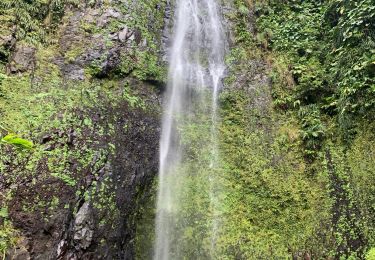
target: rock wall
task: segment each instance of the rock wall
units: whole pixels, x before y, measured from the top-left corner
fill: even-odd
[[[18,36],[16,22],[8,15],[0,14],[0,137],[13,133],[34,143],[32,150],[0,142],[0,254],[6,253],[7,259],[151,259],[154,234],[155,177],[158,170],[158,148],[160,129],[161,95],[165,87],[167,51],[171,31],[174,1],[140,0],[97,0],[65,5],[63,14],[47,34],[45,40],[36,44]],[[343,142],[337,123],[328,115],[310,118],[325,126],[324,136],[316,135],[319,145],[308,148],[303,136],[304,126],[298,111],[291,104],[290,94],[298,90],[291,70],[292,63],[269,48],[266,37],[270,37],[270,31],[257,32],[257,15],[272,11],[262,1],[240,0],[222,0],[228,36],[227,76],[220,98],[220,147],[224,165],[218,182],[226,186],[223,218],[217,254],[232,259],[338,259],[342,257],[363,258],[367,249],[374,245],[374,184],[374,154],[371,149],[374,145],[374,125],[370,122],[358,124],[351,145]],[[194,214],[200,208],[193,206]]]
[[[141,205],[137,202],[148,195],[158,168],[158,150],[161,95],[165,77],[165,66],[163,62],[162,37],[165,21],[165,1],[98,1],[93,4],[83,4],[67,7],[59,25],[48,37],[47,43],[35,46],[24,41],[18,41],[4,34],[0,43],[4,56],[6,75],[2,74],[0,105],[2,136],[12,131],[34,143],[33,150],[24,151],[11,146],[0,146],[1,161],[0,166],[1,208],[9,212],[0,224],[10,223],[15,240],[9,241],[13,248],[6,251],[8,259],[134,259],[135,216]]]

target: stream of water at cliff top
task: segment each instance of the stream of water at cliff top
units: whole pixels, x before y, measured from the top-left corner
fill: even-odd
[[[217,112],[218,94],[220,90],[225,69],[224,59],[225,51],[225,38],[220,7],[217,0],[176,0],[172,44],[169,56],[169,76],[168,85],[165,97],[160,145],[160,162],[156,219],[156,238],[154,250],[154,260],[178,259],[192,257],[186,244],[190,243],[188,247],[194,247],[193,255],[204,258],[212,258],[212,253],[215,249],[216,235],[220,220],[215,211],[218,202],[215,192],[215,182],[219,160],[217,133],[218,116]],[[201,240],[193,235],[189,243],[189,233],[197,232],[206,234]],[[201,218],[197,213],[201,208],[207,207],[205,216]]]

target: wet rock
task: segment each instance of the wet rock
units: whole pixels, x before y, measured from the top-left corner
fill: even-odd
[[[74,143],[75,138],[77,137],[77,134],[72,128],[68,134],[68,138],[67,143],[69,145],[73,145]]]
[[[69,171],[75,173],[85,192],[97,192],[99,188],[108,185],[112,188],[107,193],[114,197],[111,206],[116,207],[117,215],[108,212],[106,206],[100,210],[82,202],[85,198],[81,195],[77,195],[75,188],[69,187],[57,178],[43,178],[34,187],[27,182],[18,189],[12,209],[14,222],[19,229],[28,236],[30,243],[30,255],[35,259],[134,259],[134,248],[135,226],[128,226],[137,208],[137,197],[140,187],[148,187],[157,171],[158,165],[158,143],[160,127],[158,109],[152,112],[129,108],[128,102],[124,100],[117,104],[102,102],[99,107],[85,108],[84,112],[76,111],[76,116],[81,113],[90,118],[97,125],[105,128],[110,124],[116,128],[112,135],[98,135],[95,131],[85,132],[85,136],[81,137],[79,131],[61,130],[48,130],[46,134],[41,136],[40,142],[44,144],[45,150],[50,151],[58,147],[67,147],[72,154],[84,145],[88,145],[92,151],[105,151],[108,155],[104,167],[101,155],[97,157],[89,167],[80,167],[78,159],[73,156],[67,160],[66,166]],[[107,77],[114,74],[124,55],[132,55],[130,47],[136,40],[140,44],[147,44],[140,31],[135,32],[130,28],[122,27],[113,31],[108,28],[101,30],[86,30],[81,26],[85,23],[96,24],[102,18],[104,27],[113,19],[130,19],[131,14],[123,15],[116,11],[116,7],[103,13],[98,0],[96,4],[98,10],[87,7],[73,8],[69,10],[56,36],[58,50],[53,52],[49,58],[60,70],[62,87],[69,87],[70,80],[85,80],[85,70],[90,76]],[[27,213],[28,219],[23,218],[18,212],[22,211],[21,198],[31,198],[37,195],[48,200],[53,196],[59,198],[59,204],[56,209],[48,208],[46,212],[58,215],[58,220],[52,222],[52,226],[44,226],[45,220],[39,214]],[[135,87],[140,96],[144,97],[150,105],[158,107],[160,103],[159,90],[145,82],[135,81],[128,85]],[[42,176],[51,176],[43,160],[39,169]],[[109,150],[106,143],[114,143],[115,151]],[[132,79],[125,78],[118,81],[120,86]],[[64,119],[64,112],[59,112],[55,119]],[[108,34],[113,42],[108,45]],[[102,219],[107,222],[103,225],[99,224]],[[133,127],[123,128],[128,123]],[[142,128],[139,122],[145,122]],[[92,71],[86,69],[95,67]],[[24,253],[19,250],[19,256]],[[74,215],[76,208],[79,212]],[[29,259],[26,254],[24,259]],[[104,239],[106,243],[100,243]],[[94,256],[88,257],[90,253]],[[97,116],[99,111],[101,116]]]
[[[167,0],[165,9],[164,14],[164,29],[162,35],[162,60],[167,62],[168,58],[169,49],[171,45],[170,39],[172,38],[172,30],[173,26],[172,19],[173,14],[171,2],[170,0]]]
[[[12,73],[23,72],[30,70],[34,67],[35,61],[35,53],[36,49],[35,48],[23,45],[19,45],[21,46],[17,46],[15,52],[14,52],[8,65],[8,73]]]
[[[121,61],[120,58],[120,49],[111,49],[103,59],[100,57],[92,62],[96,62],[97,70],[98,70],[95,76],[99,78],[104,78],[107,76],[114,70],[118,67]]]
[[[57,247],[57,258],[59,258],[65,254],[67,250],[68,246],[67,242],[65,240],[61,240]]]
[[[74,234],[73,238],[75,242],[77,250],[78,249],[85,249],[89,247],[92,241],[94,232],[94,226],[93,219],[92,210],[89,203],[85,202],[81,207],[76,216],[74,223]]]

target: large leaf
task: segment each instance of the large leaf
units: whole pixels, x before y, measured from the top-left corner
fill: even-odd
[[[3,143],[10,144],[22,149],[32,149],[33,147],[33,143],[30,141],[19,137],[15,134],[9,134],[7,135],[1,139],[2,144]]]

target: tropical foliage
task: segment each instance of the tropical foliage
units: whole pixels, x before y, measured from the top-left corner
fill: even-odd
[[[47,33],[56,23],[64,12],[65,6],[69,4],[77,4],[80,2],[76,0],[38,0],[34,1],[20,0],[5,0],[0,2],[0,14],[8,19],[8,22],[15,25],[15,30],[14,34],[18,40],[24,40],[30,43],[36,44],[44,41]]]
[[[258,15],[259,33],[258,38],[260,44],[275,51],[280,56],[284,56],[286,61],[290,64],[292,76],[296,86],[296,90],[290,93],[290,98],[281,102],[291,107],[297,102],[300,108],[314,104],[324,113],[330,115],[336,115],[337,121],[344,132],[348,132],[359,121],[363,119],[374,119],[375,95],[375,6],[372,0],[352,1],[339,0],[329,1],[286,1],[282,2],[274,0],[268,3],[258,2],[256,9]],[[276,99],[283,97],[275,95]]]
[[[207,170],[211,145],[210,118],[198,117],[197,122],[187,122],[181,130],[187,158],[181,167],[181,173],[196,172],[202,173],[187,177],[181,192],[181,214],[190,218],[178,220],[175,227],[179,232],[180,253],[188,259],[197,259],[202,255],[219,259],[358,259],[375,260],[375,123],[375,5],[373,0],[235,0],[222,2],[233,4],[235,8],[224,9],[232,31],[232,47],[227,57],[228,71],[224,90],[220,96],[218,146],[220,153],[220,168]],[[135,165],[132,148],[143,147],[143,137],[154,130],[160,108],[156,106],[166,76],[164,67],[160,65],[160,45],[166,1],[150,0],[137,1],[55,0],[0,0],[0,64],[6,64],[17,43],[36,46],[36,65],[31,81],[28,72],[12,75],[0,74],[0,185],[6,189],[0,191],[0,258],[15,244],[23,230],[16,231],[11,220],[13,202],[19,202],[19,212],[30,215],[35,214],[44,221],[51,220],[57,209],[69,211],[73,215],[78,211],[75,201],[88,200],[100,213],[99,226],[117,229],[121,206],[129,209],[128,229],[133,233],[137,259],[151,259],[154,234],[155,199],[148,196],[157,192],[155,188],[146,191],[152,183],[152,173],[147,176],[144,164],[137,169],[151,184],[136,188],[137,201],[122,203],[122,196],[115,193],[120,185],[116,177],[122,177],[111,168],[111,158],[120,155],[115,170],[122,173],[124,164]],[[81,65],[87,79],[75,82],[64,79],[64,68],[72,65],[80,55],[87,55],[92,47],[85,37],[92,34],[103,35],[105,45],[115,44],[107,37],[124,29],[134,30],[134,42],[119,52],[120,62],[112,72],[102,76],[102,63],[107,62],[107,53],[88,65]],[[64,54],[57,44],[59,31],[72,7],[105,9],[113,1],[126,19],[108,18],[108,27],[98,28],[96,19],[78,22],[79,44],[73,43]],[[217,208],[212,208],[210,193],[213,185],[216,193]],[[218,176],[214,184],[207,182],[212,175]],[[132,185],[141,178],[130,176]],[[105,247],[111,241],[103,239],[100,243]],[[216,252],[212,252],[213,235],[215,239]],[[128,144],[132,145],[130,151],[121,150]],[[64,192],[70,193],[68,199],[60,195]],[[22,197],[16,192],[26,192]]]

